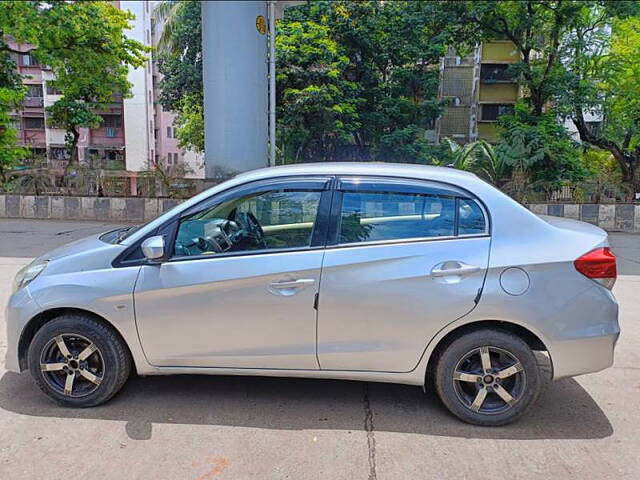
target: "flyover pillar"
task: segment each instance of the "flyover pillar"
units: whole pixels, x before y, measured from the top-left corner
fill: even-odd
[[[236,173],[263,167],[268,165],[268,58],[267,1],[202,1],[202,22],[205,140],[205,171],[207,179],[217,180],[226,178]]]

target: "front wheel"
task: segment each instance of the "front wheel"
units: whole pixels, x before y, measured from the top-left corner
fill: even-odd
[[[121,389],[128,377],[131,369],[131,359],[125,344],[113,329],[89,316],[74,314],[67,314],[56,318],[45,324],[35,335],[29,347],[28,358],[30,372],[35,382],[44,393],[61,405],[69,407],[91,407],[106,402]]]
[[[481,329],[459,336],[446,346],[438,358],[435,374],[435,384],[438,395],[445,406],[456,416],[469,423],[486,426],[495,426],[507,424],[522,416],[536,400],[540,391],[540,379],[535,357],[529,346],[521,339],[512,333],[495,329]]]

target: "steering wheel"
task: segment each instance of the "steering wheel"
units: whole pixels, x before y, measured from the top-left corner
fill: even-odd
[[[238,212],[234,209],[229,216],[230,221],[232,219],[241,226],[245,232],[245,238],[253,242],[256,247],[261,248],[268,248],[265,238],[264,232],[258,220],[252,212]]]

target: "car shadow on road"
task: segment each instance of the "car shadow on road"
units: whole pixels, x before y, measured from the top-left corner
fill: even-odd
[[[423,435],[488,439],[588,439],[609,437],[614,431],[604,413],[586,391],[574,379],[565,379],[548,385],[530,414],[512,425],[498,428],[483,428],[464,424],[450,415],[432,392],[424,394],[420,388],[411,386],[343,381],[271,378],[265,377],[187,376],[133,377],[116,397],[103,406],[87,409],[68,409],[53,404],[35,386],[27,373],[17,374],[7,372],[0,380],[0,408],[23,415],[67,419],[91,419],[124,421],[127,434],[133,439],[142,440],[151,439],[153,423],[244,427],[280,430],[333,430],[399,432]]]

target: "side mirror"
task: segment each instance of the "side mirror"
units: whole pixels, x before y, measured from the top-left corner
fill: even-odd
[[[164,259],[165,255],[165,244],[164,237],[161,235],[150,237],[143,241],[141,248],[143,253],[147,260],[156,263],[160,262]]]

